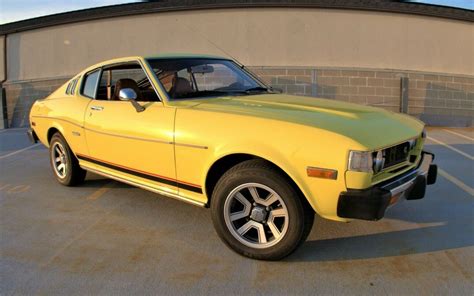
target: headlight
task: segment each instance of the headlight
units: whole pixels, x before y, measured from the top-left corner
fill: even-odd
[[[348,168],[350,171],[367,172],[379,173],[383,168],[385,161],[385,159],[382,151],[373,152],[357,151],[350,151]]]
[[[375,156],[373,160],[373,169],[374,173],[378,173],[383,169],[385,162],[385,158],[382,151],[378,151]]]
[[[372,172],[373,162],[372,152],[358,151],[350,151],[349,158],[348,168],[350,171],[367,172]]]

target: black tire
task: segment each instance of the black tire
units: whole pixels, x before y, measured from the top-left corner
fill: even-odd
[[[50,156],[50,162],[53,173],[59,183],[66,186],[74,186],[83,183],[85,179],[86,175],[86,171],[81,168],[77,159],[71,150],[64,137],[58,132],[53,135],[51,139],[49,148]],[[59,158],[66,165],[61,169],[57,169],[58,165],[56,159],[58,159],[58,153],[56,149],[58,149],[63,152]]]
[[[211,209],[213,224],[219,236],[231,249],[244,256],[255,259],[264,260],[279,260],[291,254],[305,241],[311,230],[314,219],[314,212],[307,202],[292,185],[286,176],[282,175],[273,165],[263,160],[248,160],[233,167],[224,174],[217,183],[211,199]],[[257,247],[249,246],[249,242],[245,242],[245,238],[239,237],[237,228],[229,217],[236,213],[245,212],[247,206],[238,212],[230,213],[231,206],[226,205],[235,201],[225,201],[239,193],[245,194],[244,190],[248,190],[251,197],[247,194],[246,200],[253,200],[247,184],[267,187],[278,195],[280,199],[274,203],[275,207],[280,207],[284,204],[287,215],[287,228],[283,235],[278,239],[273,238],[274,245]],[[244,224],[250,222],[261,222],[265,235],[272,235],[269,225],[269,216],[272,208],[267,207],[266,218],[260,221],[254,220],[256,216],[252,216],[256,207],[260,207],[259,203],[253,203],[250,216],[243,218],[242,222],[237,222]],[[258,238],[260,244],[260,233],[256,230]]]

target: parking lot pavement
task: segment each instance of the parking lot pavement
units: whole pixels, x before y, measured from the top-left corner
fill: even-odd
[[[416,201],[406,201],[391,208],[384,219],[377,222],[359,221],[340,223],[317,218],[308,241],[294,254],[281,262],[264,262],[247,259],[235,254],[222,243],[213,230],[209,210],[196,207],[113,181],[90,175],[84,185],[73,188],[61,186],[54,179],[49,166],[47,150],[42,146],[31,146],[27,141],[23,130],[8,130],[0,132],[0,294],[63,294],[70,295],[103,294],[266,294],[294,295],[305,294],[440,294],[471,295],[474,288],[474,133],[472,129],[451,129],[433,128],[428,131],[427,148],[436,153],[436,162],[440,168],[438,183],[428,188],[426,198]]]

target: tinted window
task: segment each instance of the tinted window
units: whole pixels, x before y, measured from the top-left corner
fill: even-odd
[[[84,84],[83,85],[82,94],[86,96],[91,98],[95,98],[95,97],[100,71],[98,70],[95,71],[90,73],[86,75]]]
[[[254,95],[258,93],[268,93],[268,89],[262,84],[256,80],[239,66],[232,61],[223,59],[187,58],[181,59],[153,59],[148,61],[151,67],[171,99],[183,99],[205,97],[232,95]]]

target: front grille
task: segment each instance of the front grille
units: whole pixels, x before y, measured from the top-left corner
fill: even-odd
[[[391,167],[400,163],[405,162],[408,158],[410,154],[410,143],[408,142],[404,142],[404,143],[391,147],[387,148],[383,150],[382,151],[385,160],[384,162],[383,169]]]

